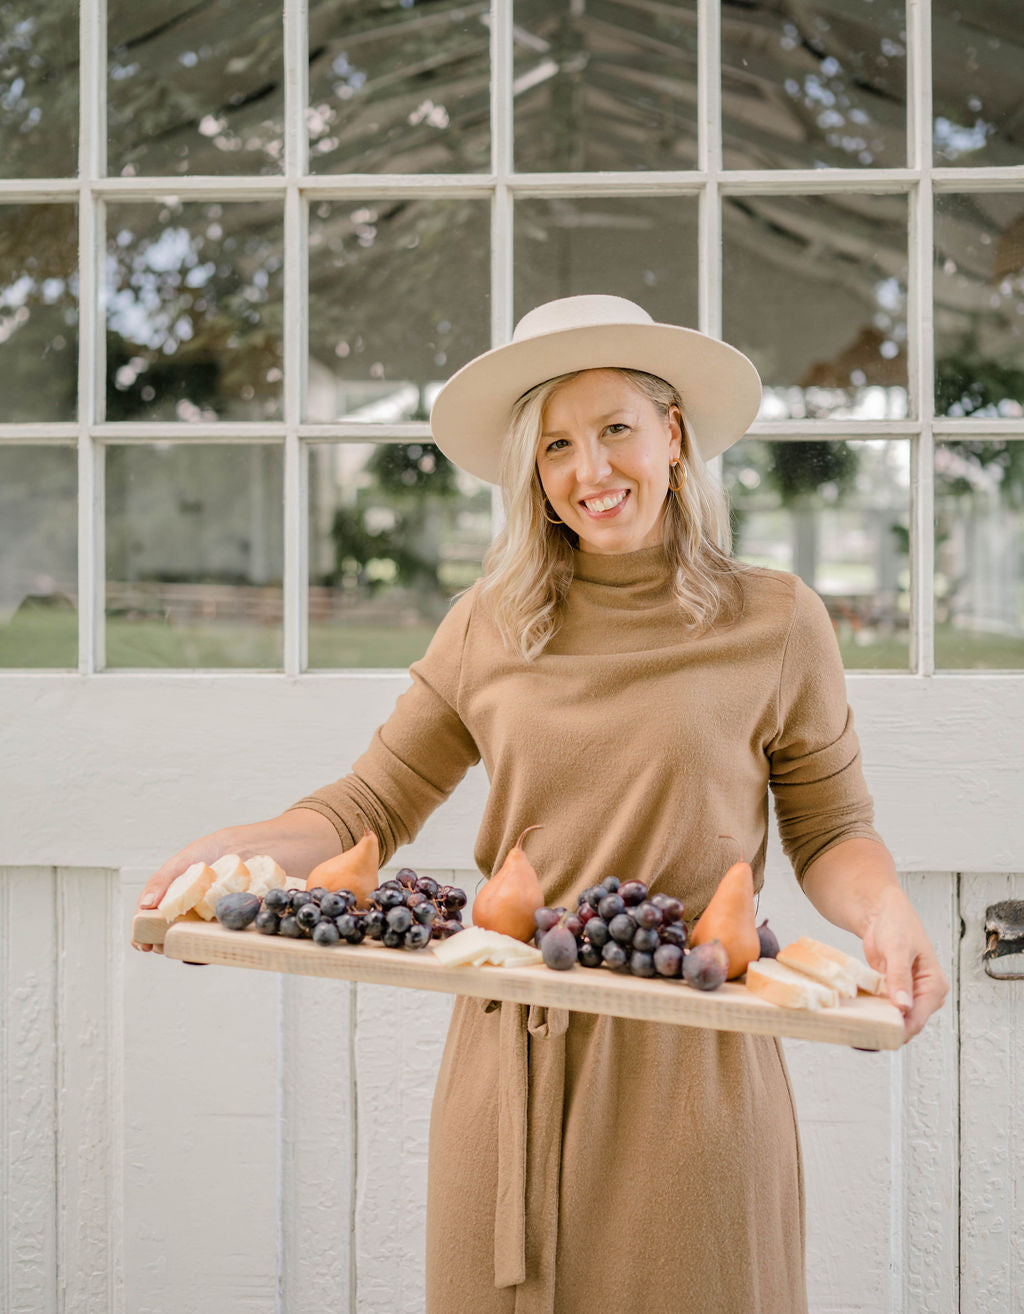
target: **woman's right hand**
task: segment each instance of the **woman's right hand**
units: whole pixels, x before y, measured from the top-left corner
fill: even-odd
[[[305,878],[317,864],[341,852],[342,845],[333,823],[319,812],[297,807],[268,820],[219,830],[193,841],[165,862],[148,880],[138,902],[138,912],[148,912],[156,908],[174,879],[196,862],[211,864],[226,854],[238,854],[242,859],[265,854],[273,857],[289,876]],[[133,941],[133,947],[146,951],[163,952],[158,946]]]

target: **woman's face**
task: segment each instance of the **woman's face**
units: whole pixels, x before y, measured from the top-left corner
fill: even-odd
[[[623,553],[659,544],[671,463],[681,455],[681,427],[678,409],[673,406],[667,418],[630,381],[614,371],[599,369],[585,371],[555,391],[545,407],[536,468],[553,513],[578,535],[580,550],[602,554]]]

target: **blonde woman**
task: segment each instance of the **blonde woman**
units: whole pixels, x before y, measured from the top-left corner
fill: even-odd
[[[484,876],[494,872],[524,826],[539,824],[530,852],[550,905],[575,906],[577,893],[612,874],[683,899],[689,918],[701,913],[730,857],[718,836],[736,836],[762,882],[770,793],[774,794],[782,842],[807,896],[828,919],[858,934],[913,1036],[948,990],[924,930],[897,882],[891,857],[874,829],[836,643],[823,603],[794,575],[741,566],[728,556],[726,506],[704,463],[743,435],[758,410],[760,384],[752,364],[735,349],[686,328],[654,323],[640,307],[616,297],[587,295],[541,305],[520,323],[512,343],[479,357],[450,379],[433,406],[432,427],[441,450],[466,470],[502,485],[507,519],[486,560],[484,577],[454,603],[390,717],[349,775],[303,799],[276,819],[197,840],[152,877],[139,905],[151,906],[185,865],[226,851],[269,852],[296,874],[355,842],[370,825],[388,862],[476,761],[483,760],[491,784],[474,854]],[[803,1187],[794,1107],[781,1048],[776,1039],[457,998],[438,1080],[431,1129],[426,1282],[428,1314],[569,1314],[641,1309],[650,1314],[805,1314]]]

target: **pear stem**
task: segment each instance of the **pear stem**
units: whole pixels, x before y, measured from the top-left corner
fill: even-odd
[[[516,843],[515,847],[521,849],[525,835],[531,831],[542,828],[544,826],[539,823],[528,827],[521,833]]]

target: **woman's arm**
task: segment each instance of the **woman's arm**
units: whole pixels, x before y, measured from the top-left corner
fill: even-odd
[[[862,938],[868,964],[884,974],[890,999],[903,1012],[907,1039],[920,1032],[929,1016],[943,1004],[950,987],[918,916],[898,882],[893,859],[885,846],[868,838],[851,838],[832,846],[805,869],[802,882],[804,892],[824,918]]]
[[[328,818],[310,809],[294,808],[265,821],[221,829],[192,842],[168,860],[147,882],[138,903],[139,911],[155,908],[174,879],[194,863],[201,861],[211,864],[225,854],[237,854],[243,859],[265,854],[275,859],[288,875],[305,878],[317,864],[341,852],[341,842],[336,828]],[[154,946],[136,945],[147,952]]]

